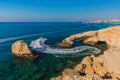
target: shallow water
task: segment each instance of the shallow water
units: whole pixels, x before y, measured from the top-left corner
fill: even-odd
[[[67,37],[73,34],[88,31],[93,30],[97,30],[99,29],[109,27],[107,26],[120,25],[118,24],[113,24],[109,23],[103,24],[98,23],[100,24],[93,23],[95,24],[90,23],[70,22],[68,23],[63,22],[59,23],[0,23],[0,80],[49,80],[50,78],[55,76],[59,74],[67,65],[69,61],[79,61],[85,56],[81,56],[74,58],[58,58],[51,54],[46,54],[40,53],[40,56],[36,59],[32,61],[15,58],[11,55],[11,44],[17,40],[21,40],[22,39],[29,44],[31,43],[31,41],[35,40],[41,37],[44,37],[48,39],[49,40],[45,43],[52,46],[53,46],[58,42],[59,42],[66,37]],[[73,46],[81,46],[84,44],[80,44],[78,43]]]

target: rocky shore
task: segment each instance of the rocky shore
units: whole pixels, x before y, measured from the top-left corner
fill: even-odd
[[[74,39],[81,38],[83,42],[83,43],[91,45],[93,45],[100,42],[105,42],[107,45],[107,50],[106,50],[100,55],[96,57],[95,55],[92,55],[84,57],[82,61],[77,65],[73,68],[68,68],[63,71],[60,76],[50,79],[53,80],[119,80],[120,78],[120,57],[119,59],[120,53],[119,55],[120,51],[120,26],[114,26],[116,27],[111,27],[104,29],[103,29],[96,31],[91,31],[78,34],[73,35],[63,40],[61,43],[57,44],[59,46],[66,47],[70,47],[74,44],[73,41]]]
[[[73,35],[65,39],[60,43],[57,44],[57,46],[67,47],[71,47],[74,43],[73,40],[78,38],[82,39],[82,42],[86,44],[93,45],[95,45],[97,43],[103,42],[107,44],[107,49],[101,53],[102,54],[98,56],[92,55],[91,55],[84,57],[82,61],[80,62],[75,66],[71,68],[66,68],[61,74],[61,75],[55,77],[50,80],[120,80],[120,53],[120,26],[114,26],[116,27],[111,27],[104,29],[99,30],[97,31],[93,31],[85,32]],[[16,41],[12,46],[12,54],[18,57],[32,58],[36,58],[35,57],[34,53],[31,52],[28,46],[23,40],[18,40],[20,41]]]

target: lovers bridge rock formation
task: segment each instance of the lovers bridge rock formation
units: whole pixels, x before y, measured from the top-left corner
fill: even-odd
[[[73,45],[73,40],[77,38],[82,38],[84,43],[92,45],[95,45],[93,44],[100,42],[98,41],[106,42],[107,44],[107,50],[104,51],[103,54],[100,55],[96,57],[93,55],[84,57],[82,61],[77,65],[73,68],[75,69],[65,69],[60,76],[59,76],[55,78],[50,79],[53,80],[105,80],[103,79],[108,80],[120,80],[120,57],[119,59],[120,55],[120,26],[114,26],[116,27],[111,27],[104,29],[103,29],[96,31],[91,31],[78,34],[73,35],[63,40],[62,43],[57,44],[60,46],[67,46],[69,47]]]
[[[118,47],[119,46],[120,48],[120,26],[114,26],[116,27],[111,27],[104,29],[99,30],[97,31],[93,31],[85,32],[77,34],[72,35],[69,37],[65,38],[62,42],[57,44],[58,46],[62,46],[69,47],[73,45],[73,40],[79,38],[81,38],[83,41],[83,43],[93,45],[96,43],[101,42],[106,42],[108,46],[117,46]]]

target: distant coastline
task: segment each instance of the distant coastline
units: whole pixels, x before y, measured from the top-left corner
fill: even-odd
[[[112,20],[100,20],[90,21],[86,23],[120,23],[120,20],[114,19]]]

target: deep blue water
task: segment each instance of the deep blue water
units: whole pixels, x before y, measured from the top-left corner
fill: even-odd
[[[27,60],[19,59],[14,58],[11,54],[11,44],[17,40],[23,40],[28,43],[29,45],[32,40],[36,40],[37,38],[44,37],[48,39],[47,44],[55,46],[54,45],[58,42],[59,42],[66,37],[71,36],[69,35],[92,30],[97,30],[103,28],[105,28],[111,26],[118,25],[120,24],[105,23],[107,24],[97,23],[89,23],[71,22],[50,22],[32,23],[27,23],[23,22],[19,23],[16,22],[12,23],[8,22],[10,23],[0,23],[0,80],[49,80],[50,78],[55,76],[59,74],[67,65],[69,61],[79,61],[84,57],[82,56],[78,58],[56,58],[55,56],[48,54],[42,54],[39,58],[32,61]]]

